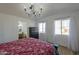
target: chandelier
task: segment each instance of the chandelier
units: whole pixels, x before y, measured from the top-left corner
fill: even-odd
[[[33,4],[28,5],[30,6],[25,5],[24,10],[26,15],[31,16],[41,16],[43,10],[44,9],[40,7]]]

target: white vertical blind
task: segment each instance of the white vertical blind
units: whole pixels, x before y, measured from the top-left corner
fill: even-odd
[[[55,34],[61,34],[61,20],[56,20],[55,23]]]
[[[39,33],[45,33],[46,27],[46,23],[44,22],[42,22],[38,24],[39,29]]]

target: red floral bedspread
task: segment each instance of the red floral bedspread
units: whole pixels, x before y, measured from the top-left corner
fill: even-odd
[[[23,39],[10,42],[6,43],[0,44],[0,54],[7,55],[49,55],[54,54],[54,46],[53,48],[52,44],[48,43],[47,42],[36,39],[32,38],[27,38],[29,39]]]

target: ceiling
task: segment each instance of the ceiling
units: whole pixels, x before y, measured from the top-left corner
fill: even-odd
[[[0,13],[5,13],[6,14],[13,15],[25,18],[32,19],[39,19],[52,15],[63,12],[70,12],[79,11],[79,4],[75,3],[74,4],[72,3],[41,3],[43,4],[39,3],[33,5],[36,5],[38,7],[39,6],[43,8],[43,12],[41,16],[39,17],[30,17],[25,14],[24,8],[24,4],[22,3],[0,3]],[[28,4],[26,2],[26,4],[28,8]]]

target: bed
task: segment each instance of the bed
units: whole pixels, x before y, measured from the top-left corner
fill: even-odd
[[[55,49],[53,45],[54,44],[51,44],[47,42],[43,41],[39,39],[29,38],[25,39],[22,39],[10,42],[6,43],[4,43],[0,44],[0,55],[51,55],[55,54]]]

